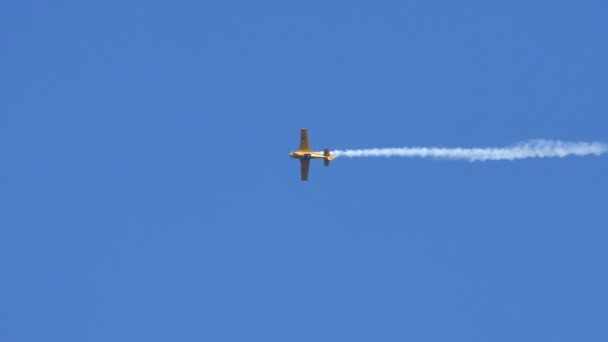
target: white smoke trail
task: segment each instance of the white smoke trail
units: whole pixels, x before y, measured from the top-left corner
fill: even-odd
[[[494,148],[490,147],[480,148],[465,148],[419,147],[385,148],[337,150],[331,152],[337,156],[354,158],[355,157],[408,157],[431,158],[474,161],[501,160],[510,160],[530,158],[564,157],[572,155],[576,156],[595,155],[599,155],[608,152],[608,144],[597,142],[567,142],[551,140],[530,140],[508,147]]]

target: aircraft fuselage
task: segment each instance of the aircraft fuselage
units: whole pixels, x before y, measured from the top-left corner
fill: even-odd
[[[294,151],[296,152],[292,152],[289,154],[292,158],[308,160],[317,158],[322,159],[327,157],[322,154],[313,152],[304,152]]]

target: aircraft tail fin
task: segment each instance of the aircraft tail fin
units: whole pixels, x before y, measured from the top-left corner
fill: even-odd
[[[324,166],[329,166],[331,159],[332,161],[335,157],[336,156],[331,156],[328,148],[325,148],[323,153],[325,157],[324,160]]]

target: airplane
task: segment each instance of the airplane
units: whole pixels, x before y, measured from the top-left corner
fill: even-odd
[[[331,160],[335,159],[336,155],[330,155],[329,149],[325,148],[323,153],[314,152],[311,148],[308,137],[308,133],[306,128],[302,128],[300,131],[300,143],[298,151],[292,151],[289,155],[292,159],[295,158],[300,160],[301,172],[301,180],[307,182],[308,178],[310,159],[324,159],[324,166],[328,166]]]

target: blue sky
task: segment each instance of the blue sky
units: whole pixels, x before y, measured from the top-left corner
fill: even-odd
[[[608,6],[604,1],[297,1],[5,1],[0,4],[0,206],[0,341],[405,341],[606,341],[608,206],[607,156],[477,163],[399,158],[336,159],[329,168],[313,162],[309,182],[300,182],[298,163],[287,156],[297,146],[300,127],[308,127],[313,148],[353,148],[413,146],[502,146],[533,138],[607,142]]]

